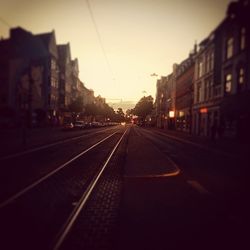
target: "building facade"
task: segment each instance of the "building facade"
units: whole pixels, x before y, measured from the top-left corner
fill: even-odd
[[[216,44],[216,37],[217,33],[213,32],[210,36],[202,41],[199,45],[199,50],[196,56],[195,62],[194,83],[194,91],[193,114],[193,123],[192,130],[193,134],[203,136],[208,136],[212,135],[214,127],[218,125],[220,117],[220,105],[222,97],[222,85],[220,79],[221,66],[219,62],[220,56],[215,50]]]
[[[249,30],[248,16],[249,10],[249,1],[238,1],[229,5],[227,15],[224,19],[209,36],[200,43],[199,50],[195,60],[194,91],[193,116],[193,133],[202,136],[209,136],[213,138],[220,137],[249,138],[248,125],[250,121],[249,114],[250,97],[249,96]]]
[[[94,92],[86,88],[79,78],[79,67],[77,59],[71,60],[70,44],[56,45],[55,31],[35,35],[20,27],[10,29],[10,38],[0,40],[0,123],[13,124],[15,126],[22,124],[25,126],[32,126],[55,125],[63,122],[64,117],[71,119],[72,113],[69,109],[70,105],[79,100],[82,105],[82,111],[84,111],[84,106],[95,102]]]
[[[250,1],[246,0],[231,3],[228,8],[227,14],[222,32],[223,36],[222,45],[222,66],[221,77],[223,85],[223,91],[224,97],[221,106],[221,112],[225,130],[224,132],[225,136],[236,137],[242,140],[249,140],[250,138],[249,126],[250,122],[250,51],[249,47],[250,41],[249,15],[250,11]]]
[[[29,126],[38,125],[48,122],[54,114],[56,116],[58,93],[58,75],[57,54],[55,36],[54,31],[46,34],[35,35],[19,27],[10,30],[10,38],[0,41],[1,58],[0,61],[1,67],[0,72],[1,90],[0,88],[1,104],[4,110],[12,110],[13,114],[12,121],[17,124],[25,121]],[[52,68],[52,61],[54,67]]]
[[[186,132],[191,133],[192,123],[192,113],[193,95],[193,91],[194,69],[194,59],[196,51],[195,49],[194,53],[190,53],[190,56],[185,60],[181,63],[178,66],[176,70],[176,99],[175,97],[176,102],[175,109],[176,129],[182,131]]]

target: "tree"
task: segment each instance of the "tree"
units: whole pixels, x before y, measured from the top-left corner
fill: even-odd
[[[117,113],[119,115],[122,117],[124,117],[124,113],[122,109],[123,108],[118,108]]]
[[[134,110],[133,108],[133,113],[142,119],[145,120],[146,116],[150,114],[152,114],[151,113],[153,109],[153,97],[151,96],[146,96],[148,97],[143,96],[135,106]]]
[[[134,114],[134,110],[132,109],[127,109],[126,112],[126,116],[128,117]]]
[[[116,111],[116,115],[117,119],[115,119],[119,122],[123,122],[125,119],[125,115],[122,109],[123,108],[118,108],[117,113]]]

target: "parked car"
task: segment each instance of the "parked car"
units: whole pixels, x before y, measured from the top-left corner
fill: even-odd
[[[72,130],[74,128],[74,124],[71,122],[67,122],[63,124],[63,130]]]
[[[74,124],[74,128],[77,129],[84,129],[85,128],[85,124],[84,121],[76,121]]]
[[[85,124],[85,128],[92,128],[92,123],[90,122],[86,122]]]
[[[99,122],[92,122],[92,127],[95,128],[101,127],[103,125]]]

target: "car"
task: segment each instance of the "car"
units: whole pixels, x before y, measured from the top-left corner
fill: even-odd
[[[93,122],[92,123],[92,127],[94,128],[98,128],[102,126],[103,125],[99,122],[95,122],[97,121]]]
[[[63,130],[72,130],[74,128],[74,124],[71,122],[67,122],[63,124]]]
[[[76,121],[74,124],[74,128],[77,129],[81,129],[85,128],[85,122],[81,121]]]

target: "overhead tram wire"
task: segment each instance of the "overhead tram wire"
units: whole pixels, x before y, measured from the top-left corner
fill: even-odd
[[[0,21],[5,25],[9,27],[7,28],[11,28],[11,26],[6,20],[1,17],[0,16]]]
[[[112,79],[112,80],[116,81],[116,77],[115,79],[114,74],[109,61],[104,47],[100,33],[96,22],[95,19],[89,0],[86,0],[86,1],[91,18],[92,21],[97,35],[100,46],[102,50],[103,55],[105,59],[108,69],[110,72]]]

